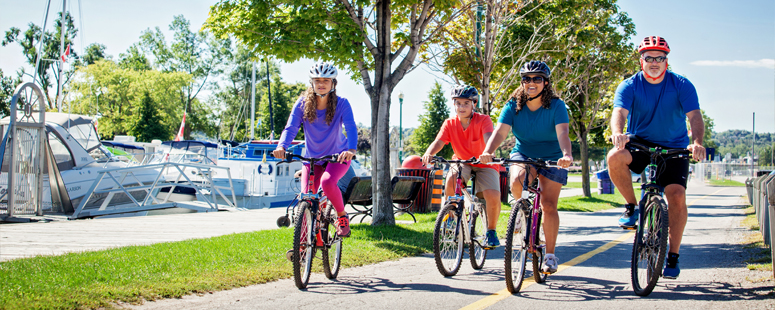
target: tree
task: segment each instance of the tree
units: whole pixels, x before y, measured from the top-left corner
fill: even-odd
[[[208,131],[215,127],[204,112],[195,108],[198,104],[193,102],[208,83],[208,80],[221,72],[221,63],[229,52],[228,48],[232,45],[230,39],[217,39],[205,31],[194,32],[190,30],[190,22],[182,15],[176,15],[168,28],[174,32],[173,41],[168,45],[164,35],[157,26],[154,31],[148,29],[142,33],[140,39],[140,46],[146,52],[154,56],[153,67],[161,71],[168,72],[185,72],[193,78],[184,90],[184,96],[180,99],[187,117],[184,135],[188,140],[192,131]]]
[[[2,117],[10,115],[10,107],[13,95],[15,90],[17,86],[23,82],[21,77],[13,78],[9,76],[4,76],[2,71],[0,68],[0,117]]]
[[[50,88],[58,83],[60,78],[58,72],[61,62],[57,61],[48,61],[52,59],[59,59],[62,42],[60,33],[62,28],[62,12],[55,21],[55,28],[53,32],[43,32],[40,26],[31,23],[27,24],[29,28],[24,32],[22,37],[19,37],[22,31],[18,28],[14,27],[5,32],[5,37],[0,45],[4,46],[16,42],[21,46],[25,57],[29,65],[35,68],[38,61],[38,49],[40,46],[40,39],[42,33],[44,43],[41,57],[40,64],[37,68],[37,77],[36,81],[41,87],[47,97],[49,108],[55,108],[55,103],[59,102],[61,90],[57,89],[53,98],[50,95]],[[65,16],[65,38],[63,44],[68,45],[72,43],[78,32],[74,25],[72,14],[68,13]],[[75,66],[68,71],[64,72],[63,88],[68,82],[75,70]],[[49,69],[53,69],[56,72],[53,76],[54,80],[52,83],[49,73]],[[77,58],[77,53],[71,48],[72,58]]]
[[[704,123],[705,130],[703,140],[703,146],[706,148],[716,148],[717,146],[712,138],[713,130],[715,126],[714,120],[706,114],[704,110],[700,109]],[[687,125],[688,123],[688,117],[687,119]],[[688,132],[691,133],[691,131]]]
[[[130,128],[130,134],[136,137],[138,141],[151,141],[154,139],[168,139],[168,137],[172,135],[172,129],[169,127],[162,124],[163,120],[159,114],[159,110],[155,103],[147,91],[146,93],[145,91],[138,113],[140,117],[136,119],[135,125]]]
[[[391,2],[382,0],[373,2],[342,0],[326,0],[320,1],[302,0],[291,3],[265,0],[261,1],[223,0],[212,7],[205,27],[222,36],[232,35],[257,53],[274,56],[283,61],[294,61],[304,57],[331,61],[344,68],[355,78],[359,78],[371,100],[372,116],[372,134],[373,200],[374,204],[373,225],[394,224],[389,156],[389,111],[392,91],[408,72],[416,67],[415,59],[425,45],[439,36],[440,30],[460,13],[454,8],[456,1]]]
[[[106,58],[108,56],[105,54],[106,46],[98,43],[94,43],[89,45],[88,45],[85,51],[85,55],[83,57],[83,63],[86,65],[90,65],[94,63],[99,60]]]
[[[637,62],[637,54],[629,39],[635,32],[634,24],[625,12],[620,12],[615,0],[576,0],[556,2],[545,7],[561,16],[570,18],[555,18],[555,27],[563,30],[564,35],[556,38],[551,43],[558,52],[547,52],[548,62],[553,69],[552,77],[555,87],[569,107],[571,137],[575,136],[579,140],[582,170],[582,186],[585,197],[591,197],[589,178],[589,143],[592,135],[608,125],[612,109],[613,94],[618,84]]]
[[[424,102],[425,113],[419,116],[420,125],[409,138],[408,152],[420,154],[424,154],[428,147],[435,139],[445,120],[449,118],[450,114],[445,95],[439,82],[436,82],[433,86],[428,94],[428,101]],[[449,143],[436,155],[446,158],[451,158],[453,152]]]
[[[156,137],[165,140],[172,139],[172,131],[178,128],[182,114],[180,108],[180,99],[184,94],[184,89],[190,82],[191,76],[182,72],[162,72],[155,70],[149,70],[141,71],[122,68],[112,60],[102,59],[91,65],[79,68],[79,78],[72,83],[72,91],[75,99],[70,103],[73,113],[90,115],[101,114],[98,130],[104,138],[109,139],[115,135],[123,135],[137,133],[133,127],[140,122],[139,118],[143,117],[139,111],[143,104],[144,95],[148,94],[157,108],[161,126],[172,129],[167,137],[162,136]],[[201,113],[211,113],[206,110]]]
[[[443,34],[432,47],[428,56],[431,67],[450,75],[454,81],[476,86],[480,93],[480,104],[482,113],[490,115],[493,109],[493,99],[499,97],[520,80],[513,78],[519,67],[514,65],[529,55],[536,52],[544,38],[538,36],[541,32],[535,31],[523,40],[514,40],[511,29],[520,26],[520,22],[530,13],[540,7],[545,0],[527,0],[523,1],[503,0],[462,0],[463,12],[461,17],[453,21],[452,25],[443,29]],[[551,19],[545,19],[535,24],[538,29],[543,28],[550,24]],[[504,66],[503,61],[509,59],[510,65]],[[433,63],[443,63],[434,66]]]

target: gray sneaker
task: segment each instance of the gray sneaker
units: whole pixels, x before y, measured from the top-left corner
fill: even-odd
[[[543,267],[542,268],[542,272],[546,274],[552,274],[556,272],[557,272],[558,268],[559,262],[558,258],[554,255],[547,255],[544,259]]]

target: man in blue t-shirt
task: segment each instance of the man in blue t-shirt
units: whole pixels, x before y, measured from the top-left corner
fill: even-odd
[[[611,118],[612,140],[614,147],[607,155],[611,179],[627,202],[625,211],[619,220],[619,225],[626,229],[634,229],[639,217],[630,172],[641,173],[650,161],[650,157],[643,152],[631,152],[624,148],[632,135],[643,144],[658,146],[665,148],[685,148],[692,151],[694,160],[702,160],[706,154],[703,145],[704,125],[695,88],[689,80],[667,70],[667,56],[670,51],[669,46],[663,37],[649,36],[642,41],[638,48],[642,70],[621,83],[617,88],[614,99],[614,110]],[[679,275],[678,256],[682,236],[687,221],[686,188],[689,165],[689,159],[674,158],[658,162],[658,171],[663,172],[657,176],[657,184],[663,187],[669,206],[669,248],[667,262],[662,277],[674,279]],[[685,121],[687,116],[691,127],[691,140],[688,134]],[[622,132],[627,123],[627,133]]]

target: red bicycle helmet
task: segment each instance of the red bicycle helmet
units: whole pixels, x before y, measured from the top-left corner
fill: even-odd
[[[665,39],[661,37],[657,36],[649,36],[644,38],[640,44],[638,48],[638,52],[642,54],[646,51],[653,50],[665,52],[667,54],[669,54],[670,50],[669,46]]]

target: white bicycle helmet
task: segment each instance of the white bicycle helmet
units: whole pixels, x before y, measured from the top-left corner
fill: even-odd
[[[330,63],[321,61],[315,64],[310,68],[309,75],[310,78],[327,78],[336,79],[338,72],[334,65]]]

